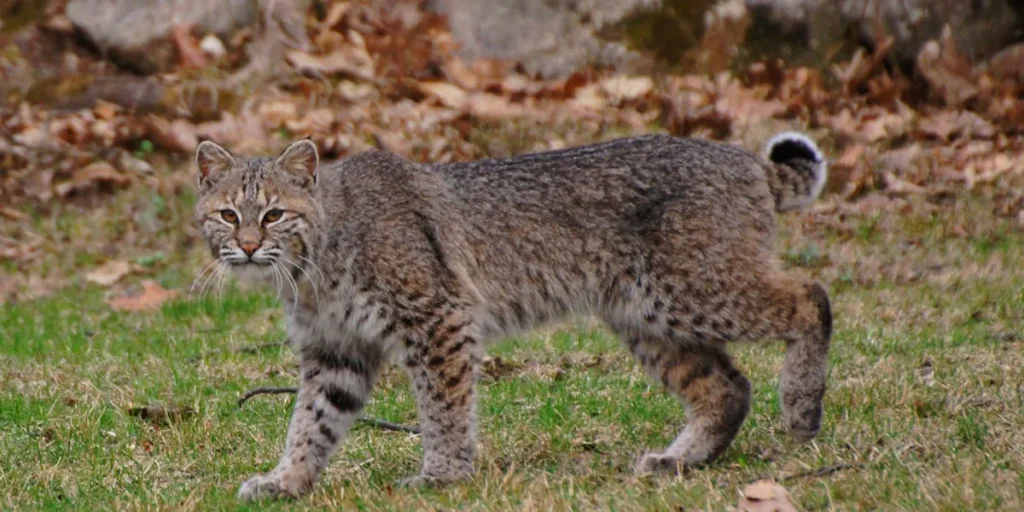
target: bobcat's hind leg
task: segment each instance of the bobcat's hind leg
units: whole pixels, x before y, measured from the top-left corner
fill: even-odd
[[[739,330],[734,339],[755,340],[781,339],[787,343],[785,358],[779,380],[779,391],[783,423],[793,438],[804,442],[816,436],[821,426],[828,368],[828,358],[832,329],[832,316],[828,294],[820,284],[781,272],[773,272],[766,278],[748,284],[746,295],[736,302],[742,312],[735,317],[744,319],[736,324]]]
[[[828,358],[832,329],[832,317],[829,296],[819,283],[809,283],[792,289],[790,295],[794,305],[794,313],[789,322],[788,329],[780,329],[782,338],[787,342],[787,348],[779,383],[779,392],[784,423],[795,440],[804,441],[814,438],[820,429],[823,413],[823,404],[828,368]]]

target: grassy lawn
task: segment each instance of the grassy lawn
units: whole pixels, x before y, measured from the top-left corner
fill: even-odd
[[[940,212],[912,200],[903,214],[847,214],[831,211],[783,216],[779,252],[787,266],[799,266],[828,284],[837,317],[824,427],[816,441],[805,445],[790,443],[780,427],[775,385],[783,354],[780,343],[733,346],[738,363],[754,384],[753,411],[732,447],[713,465],[676,478],[637,479],[630,471],[637,455],[668,444],[684,423],[682,406],[651,381],[601,326],[582,320],[494,346],[479,402],[482,447],[475,479],[443,490],[408,490],[392,484],[417,470],[421,454],[417,436],[358,426],[311,497],[292,503],[259,503],[251,509],[468,510],[720,510],[734,506],[744,485],[763,477],[779,478],[802,509],[1023,510],[1024,499],[1024,242],[1010,221],[995,218],[984,200],[966,198]],[[271,293],[227,288],[200,298],[181,298],[152,313],[121,313],[106,306],[107,289],[76,283],[51,298],[2,306],[0,317],[0,509],[234,509],[237,486],[251,474],[272,468],[282,448],[292,397],[261,395],[240,408],[235,404],[241,392],[259,385],[293,385],[296,359],[285,347],[252,353],[208,352],[283,339],[283,316]],[[403,373],[391,369],[377,388],[366,414],[395,422],[416,423],[414,404]],[[194,249],[169,252],[146,272],[167,287],[185,291],[206,256]],[[154,404],[192,407],[196,413],[174,422],[154,422],[130,415],[129,408]],[[85,268],[94,265],[87,256],[64,255],[52,264]],[[73,232],[84,219],[53,223],[53,229]],[[183,217],[189,208],[169,206]]]

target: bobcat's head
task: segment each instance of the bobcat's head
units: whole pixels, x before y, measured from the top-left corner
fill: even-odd
[[[317,178],[318,154],[315,146],[309,139],[293,143],[277,158],[238,158],[214,142],[204,141],[197,147],[196,160],[199,170],[199,196],[195,211],[196,219],[214,257],[222,264],[234,270],[251,269],[262,275],[272,275],[280,268],[290,273],[308,257],[322,213],[313,193]]]

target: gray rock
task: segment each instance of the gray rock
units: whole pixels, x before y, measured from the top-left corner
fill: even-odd
[[[620,42],[603,40],[599,34],[601,30],[618,22],[635,12],[654,9],[661,5],[661,0],[511,0],[493,1],[471,0],[433,0],[429,8],[447,15],[453,36],[462,44],[462,54],[468,57],[507,59],[520,61],[528,73],[546,77],[563,76],[590,64],[625,66],[641,61],[643,57]]]
[[[985,60],[1003,48],[1024,36],[1024,8],[1015,0],[796,0],[745,0],[754,18],[754,26],[769,27],[812,46],[825,46],[832,44],[850,28],[866,42],[875,43],[879,37],[892,36],[895,40],[891,55],[902,65],[910,67],[924,44],[939,37],[945,25],[950,24],[959,50],[975,61]]]
[[[179,25],[192,25],[197,32],[226,35],[241,28],[258,24],[267,7],[273,6],[274,12],[265,17],[280,25],[282,30],[302,45],[306,42],[304,15],[312,0],[70,0],[66,7],[66,15],[75,27],[83,33],[102,51],[126,67],[145,73],[160,71],[168,67],[175,54],[167,40],[172,28]]]

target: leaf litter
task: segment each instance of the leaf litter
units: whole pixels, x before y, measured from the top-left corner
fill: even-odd
[[[645,76],[608,69],[587,69],[562,78],[541,80],[526,74],[511,60],[463,59],[443,17],[424,10],[418,1],[398,0],[385,10],[366,3],[330,0],[307,14],[308,46],[292,48],[281,57],[291,71],[273,80],[230,86],[218,79],[242,64],[245,32],[224,40],[226,54],[214,60],[198,40],[179,34],[190,51],[177,70],[155,77],[130,76],[76,47],[60,47],[59,58],[32,61],[39,74],[55,77],[48,88],[61,94],[61,109],[28,93],[34,84],[23,79],[27,63],[14,58],[0,61],[0,73],[11,78],[9,101],[0,108],[0,261],[12,264],[20,275],[40,273],[35,282],[61,281],[27,255],[56,250],[55,239],[41,245],[31,226],[33,213],[107,208],[120,193],[144,187],[161,194],[179,194],[194,187],[190,157],[199,140],[212,138],[235,152],[264,154],[278,150],[294,138],[309,135],[325,158],[339,158],[379,146],[417,161],[448,162],[562,147],[606,138],[654,131],[727,141],[753,150],[778,129],[803,129],[820,141],[833,162],[828,189],[851,206],[873,196],[942,198],[964,191],[991,190],[993,211],[1024,229],[1024,131],[1024,76],[1013,70],[1024,66],[1024,51],[1010,47],[988,62],[969,62],[948,32],[923,46],[912,78],[891,71],[885,64],[892,44],[880,44],[826,70],[769,60],[740,65],[735,59],[744,21],[735,12],[713,20],[702,45],[687,60],[691,67],[659,76]],[[28,55],[45,46],[65,18],[54,8],[39,24],[1,42]],[[518,143],[483,133],[495,126],[529,126],[531,137]],[[899,208],[900,202],[877,202],[876,207]],[[125,254],[108,254],[106,259],[131,259]],[[5,289],[0,301],[19,294]],[[80,63],[73,73],[66,66],[72,61]]]

